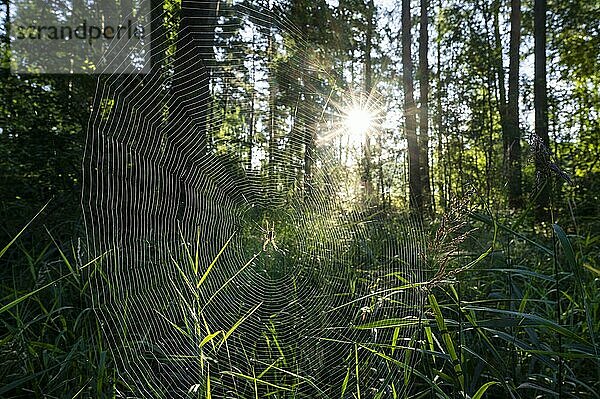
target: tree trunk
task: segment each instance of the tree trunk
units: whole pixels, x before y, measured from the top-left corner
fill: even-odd
[[[509,68],[508,103],[506,117],[506,134],[507,138],[506,143],[505,153],[507,157],[508,167],[509,193],[508,191],[509,206],[516,208],[522,207],[521,164],[521,152],[519,120],[519,73],[520,41],[521,19],[521,0],[511,0],[511,26],[509,56]]]
[[[151,76],[158,77],[161,72],[161,69],[165,62],[166,40],[166,33],[164,24],[163,1],[159,0],[151,0],[150,4],[151,10],[151,31],[150,54]]]
[[[174,151],[168,155],[179,159],[173,163],[178,168],[172,172],[180,175],[179,197],[176,199],[178,207],[175,213],[177,219],[183,218],[190,208],[188,191],[185,187],[184,182],[187,175],[194,167],[193,162],[203,157],[208,151],[210,129],[208,116],[211,106],[210,79],[210,65],[214,60],[213,48],[214,38],[214,24],[216,0],[211,1],[209,5],[195,0],[182,0],[181,5],[179,28],[173,65],[174,73],[173,77],[171,101],[169,108],[169,118],[178,132],[190,132],[183,135],[177,135],[171,139],[171,145],[182,149],[178,152]]]
[[[420,142],[420,156],[421,182],[423,193],[423,202],[426,212],[431,213],[431,192],[429,180],[429,131],[428,108],[429,86],[428,42],[429,40],[428,33],[428,16],[429,0],[421,0],[420,9],[420,24],[419,47],[419,68],[420,90],[419,134]]]
[[[437,83],[436,92],[436,113],[437,135],[437,151],[438,185],[440,206],[443,211],[446,207],[447,199],[447,176],[446,169],[447,159],[444,158],[444,151],[443,147],[444,137],[444,131],[442,97],[443,90],[442,85],[441,47],[442,39],[440,32],[441,28],[440,18],[438,16],[436,26],[437,37],[436,40],[436,65],[437,69],[436,74]],[[442,13],[442,1],[438,0],[438,13]],[[434,212],[436,203],[433,200]]]
[[[268,130],[269,134],[268,155],[268,175],[273,189],[276,190],[277,184],[277,179],[275,174],[275,170],[277,155],[277,149],[276,124],[275,120],[276,116],[276,73],[274,61],[275,51],[275,47],[272,29],[269,29],[267,40],[269,84],[269,103]]]
[[[209,103],[210,97],[210,74],[209,65],[214,59],[213,49],[214,39],[213,35],[216,0],[207,3],[191,0],[182,0],[180,16],[180,23],[177,46],[175,57],[175,72],[173,86],[174,93],[178,93],[175,108],[175,113],[182,113],[186,116],[193,115],[197,127],[202,134],[199,139],[206,142]],[[202,108],[199,113],[197,109],[189,109],[195,104],[202,104]]]
[[[251,85],[251,99],[249,121],[249,130],[246,144],[248,149],[247,158],[245,167],[247,171],[252,171],[252,162],[254,141],[255,129],[256,121],[255,123],[256,101],[256,77],[256,58],[255,54],[252,54]],[[253,33],[252,49],[255,49],[255,38]]]
[[[305,143],[304,160],[304,199],[306,200],[310,198],[313,192],[312,179],[315,153],[316,133],[316,121],[314,124],[310,124],[303,116],[301,125],[304,132]]]
[[[373,39],[373,30],[374,4],[374,0],[369,0],[367,4],[366,16],[367,24],[365,35],[366,37],[364,51],[364,90],[366,96],[370,96],[372,89],[372,65],[371,54]],[[362,184],[364,188],[365,201],[368,206],[374,198],[373,197],[372,168],[372,153],[370,139],[370,131],[365,131],[364,144],[364,164],[362,176]]]
[[[422,180],[420,175],[419,150],[418,142],[416,132],[416,113],[413,90],[412,64],[411,53],[411,15],[410,0],[402,0],[402,55],[403,73],[404,99],[405,130],[407,139],[409,162],[409,190],[411,209],[418,211],[422,211],[423,207],[422,188]]]
[[[534,0],[534,98],[535,120],[535,140],[539,140],[542,147],[537,152],[550,151],[548,129],[547,97],[546,86],[546,9],[547,7],[546,0]],[[537,197],[536,214],[538,220],[548,220],[549,216],[550,177],[544,179],[548,167],[544,162],[547,157],[542,154],[536,154],[536,172],[540,185],[541,191]]]
[[[371,54],[373,39],[373,31],[374,5],[374,0],[369,0],[367,4],[366,16],[367,20],[365,47],[364,53],[365,59],[365,78],[364,85],[366,94],[368,95],[372,89],[372,65]]]
[[[493,7],[494,38],[495,42],[495,63],[497,71],[498,91],[499,96],[498,107],[503,140],[504,159],[505,165],[507,162],[507,153],[508,143],[506,125],[506,98],[505,73],[503,63],[503,56],[502,39],[501,39],[499,22],[500,4],[499,0],[494,0]]]
[[[10,37],[9,33],[10,29],[10,0],[4,0],[5,10],[5,17],[3,22],[4,26],[4,34],[2,38],[3,43],[2,52],[2,58],[0,61],[0,77],[7,77],[10,73]]]

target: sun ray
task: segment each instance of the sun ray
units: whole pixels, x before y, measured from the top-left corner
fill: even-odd
[[[374,134],[379,127],[382,116],[382,109],[381,105],[377,100],[377,96],[373,93],[368,94],[360,92],[358,93],[353,92],[340,95],[341,101],[337,102],[331,101],[333,111],[332,115],[336,121],[331,125],[331,130],[320,137],[319,142],[326,143],[335,138],[341,139],[344,146],[356,148],[360,148],[369,136]]]

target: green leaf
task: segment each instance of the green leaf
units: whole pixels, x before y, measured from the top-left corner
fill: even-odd
[[[225,342],[232,333],[246,320],[262,305],[262,302],[258,304],[252,309],[243,317],[236,322],[224,335],[222,342]]]
[[[567,236],[563,229],[557,224],[553,224],[553,228],[556,234],[563,249],[564,253],[566,259],[573,271],[577,272],[577,265],[574,251],[570,241]]]
[[[584,267],[594,273],[600,276],[600,269],[597,269],[592,266],[587,264],[583,264],[583,268]]]
[[[469,216],[476,220],[480,221],[491,226],[496,226],[530,243],[542,251],[549,255],[553,255],[553,251],[546,247],[530,239],[522,234],[517,232],[512,229],[493,220],[487,216],[477,213],[470,213]]]
[[[410,326],[419,324],[419,319],[415,317],[409,317],[405,318],[395,318],[380,320],[376,321],[355,326],[354,328],[360,330],[367,330],[375,328],[393,328]]]
[[[0,259],[12,245],[20,236],[41,213],[43,212],[50,202],[49,200],[38,212],[19,232],[1,251],[0,249]]]
[[[206,399],[211,399],[211,393],[210,378],[210,374],[208,374],[207,377],[207,392]]]
[[[595,349],[596,356],[600,354],[597,348],[593,322],[590,316],[592,312],[590,312],[585,288],[583,284],[583,279],[581,275],[580,270],[577,266],[577,263],[574,251],[570,241],[562,228],[557,224],[553,224],[553,228],[557,237],[558,237],[560,243],[567,261],[575,275],[577,284],[581,294],[581,298],[583,299],[584,307],[586,318],[586,322],[592,345]]]
[[[489,387],[490,387],[499,383],[495,381],[491,381],[484,384],[484,385],[480,387],[474,395],[472,399],[481,399]]]
[[[38,293],[66,278],[71,276],[71,274],[67,274],[51,282],[20,297],[5,305],[0,308],[0,314],[4,313],[21,302],[34,295]],[[81,269],[88,267],[91,264],[105,255],[105,254],[100,255],[81,267]]]
[[[341,399],[343,399],[344,395],[346,391],[350,375],[350,367],[349,369],[348,367],[347,372],[342,384],[341,395]]]
[[[268,381],[246,375],[241,373],[229,371],[223,371],[222,374],[240,378],[247,380],[254,383],[255,384],[260,384],[275,388],[281,390],[288,391],[292,391],[289,387],[272,383]]]
[[[428,295],[431,308],[434,313],[436,321],[444,342],[454,366],[454,369],[458,379],[461,388],[464,392],[464,375],[462,370],[462,366],[453,342],[451,337],[449,333],[443,316],[440,308],[434,295],[430,293],[429,297]]]
[[[205,344],[209,342],[224,331],[220,330],[218,331],[217,331],[208,335],[201,341],[200,345],[201,349]]]
[[[208,276],[208,275],[214,266],[233,238],[235,234],[234,232],[220,250],[207,269],[197,284],[196,288],[199,288]],[[198,259],[198,254],[196,254],[196,263]]]

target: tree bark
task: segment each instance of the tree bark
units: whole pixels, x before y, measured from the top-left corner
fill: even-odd
[[[7,77],[10,73],[10,38],[9,34],[10,28],[10,0],[4,0],[5,10],[5,17],[3,22],[4,26],[4,34],[2,38],[3,43],[2,54],[2,58],[0,61],[0,77]]]
[[[423,210],[422,181],[420,174],[419,149],[416,131],[416,112],[414,98],[414,92],[412,72],[411,45],[411,14],[410,0],[402,0],[402,57],[403,73],[405,130],[407,139],[408,150],[409,178],[409,192],[411,209],[419,212]]]
[[[274,42],[272,29],[269,29],[267,40],[269,84],[269,97],[268,130],[269,134],[268,151],[268,172],[269,178],[274,190],[277,188],[277,179],[275,174],[275,170],[277,155],[277,135],[275,117],[276,119],[276,98],[277,84],[276,69],[274,61],[276,51]]]
[[[371,54],[373,39],[374,0],[368,0],[366,12],[367,25],[365,35],[364,60],[364,90],[366,96],[370,97],[372,89],[372,65]],[[362,184],[364,188],[364,192],[366,203],[369,206],[373,198],[372,165],[372,153],[370,139],[370,131],[367,130],[364,134],[364,164],[362,176]]]
[[[519,209],[522,205],[522,188],[521,181],[522,177],[521,164],[521,145],[520,141],[521,137],[519,123],[519,69],[520,47],[521,13],[521,0],[511,0],[511,28],[509,50],[509,68],[508,103],[506,111],[506,133],[507,138],[505,151],[508,163],[508,170],[509,190],[508,194],[509,206]]]
[[[206,140],[209,102],[210,98],[210,73],[209,66],[214,60],[213,48],[214,40],[214,20],[217,1],[213,0],[207,3],[191,0],[181,0],[180,24],[175,59],[175,72],[173,86],[174,91],[178,94],[175,106],[175,112],[193,115],[197,126],[203,134],[200,140]],[[203,109],[198,112],[189,108],[195,104],[201,104]]]
[[[436,41],[436,103],[437,146],[438,188],[440,205],[442,210],[446,209],[447,199],[447,191],[448,186],[447,181],[448,177],[447,170],[448,157],[444,157],[444,140],[448,141],[444,134],[445,133],[443,115],[443,107],[442,103],[443,85],[442,71],[441,50],[442,42],[443,38],[441,34],[441,18],[437,18],[436,29],[437,36]],[[438,13],[442,13],[442,0],[438,0]],[[432,203],[434,207],[434,213],[436,204],[434,200]]]
[[[364,55],[365,57],[365,81],[364,85],[366,94],[368,95],[372,89],[372,65],[371,54],[373,39],[373,32],[374,4],[374,0],[368,0],[366,14],[367,22],[366,35]]]
[[[498,104],[498,108],[500,116],[500,121],[503,139],[503,147],[505,159],[505,164],[507,161],[506,157],[508,144],[506,126],[506,111],[507,113],[505,78],[505,73],[503,63],[503,56],[502,39],[501,39],[499,22],[500,4],[499,0],[494,0],[493,7],[493,14],[495,49],[496,54],[495,61],[497,71],[498,89],[499,99]]]
[[[164,25],[163,0],[151,0],[150,4],[151,10],[151,31],[150,54],[151,76],[158,77],[165,62],[166,40],[166,33]]]
[[[419,128],[420,150],[420,157],[421,183],[423,191],[423,204],[426,212],[431,213],[431,191],[429,179],[429,132],[428,107],[429,87],[428,40],[429,42],[428,27],[428,16],[429,0],[421,0],[420,7],[420,24],[419,47],[419,68],[420,90]]]
[[[550,152],[548,129],[547,97],[546,86],[546,14],[547,4],[546,0],[534,0],[534,99],[535,121],[535,134],[537,137],[533,140],[538,140],[543,147],[538,149],[538,152],[546,151]],[[550,215],[549,210],[550,182],[550,177],[544,180],[548,166],[543,162],[547,157],[540,154],[536,154],[536,172],[541,191],[537,196],[536,213],[538,220],[548,220]]]
[[[252,162],[254,142],[255,129],[256,121],[255,123],[256,101],[256,83],[255,79],[256,75],[256,58],[255,54],[251,54],[252,59],[251,80],[251,99],[249,121],[249,130],[246,143],[248,151],[246,163],[245,167],[247,171],[252,171]],[[256,48],[255,47],[255,38],[253,33],[252,45],[252,49]]]

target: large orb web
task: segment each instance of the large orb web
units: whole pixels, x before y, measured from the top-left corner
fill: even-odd
[[[124,397],[150,397],[280,398],[393,397],[409,389],[422,304],[423,254],[425,246],[418,221],[385,208],[363,208],[346,195],[350,183],[339,162],[338,145],[317,139],[330,133],[323,119],[333,90],[303,36],[280,12],[243,2],[183,1],[177,38],[164,34],[151,35],[151,73],[144,75],[104,75],[99,79],[85,148],[83,206],[91,258],[100,257],[90,277],[94,306],[118,369]],[[155,9],[149,17],[165,22],[165,15]]]

